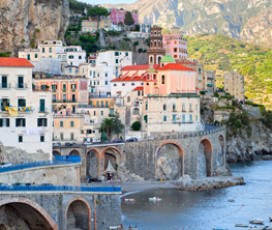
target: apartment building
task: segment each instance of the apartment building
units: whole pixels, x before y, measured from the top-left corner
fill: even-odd
[[[242,101],[245,99],[244,94],[244,77],[237,72],[233,71],[234,72],[226,72],[224,75],[224,90],[234,96],[237,100]]]

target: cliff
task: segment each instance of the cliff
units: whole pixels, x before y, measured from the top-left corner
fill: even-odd
[[[11,52],[16,52],[19,48],[32,46],[33,47],[40,41],[48,39],[63,39],[69,18],[69,5],[67,0],[0,0],[0,52],[10,51]]]
[[[272,130],[268,129],[269,128],[264,127],[262,123],[258,121],[250,122],[251,130],[251,134],[249,137],[244,129],[240,135],[239,135],[228,138],[227,143],[227,161],[232,163],[249,161],[254,160],[259,158],[264,159],[271,159],[272,149]]]
[[[139,0],[132,4],[123,4],[118,6],[130,10],[138,10],[140,23],[157,24],[166,27],[175,25],[180,27],[185,31],[187,35],[205,34],[223,34],[235,38],[240,38],[248,42],[252,42],[256,44],[260,44],[272,47],[272,40],[271,36],[272,26],[272,18],[271,13],[272,1],[268,0],[181,0]]]

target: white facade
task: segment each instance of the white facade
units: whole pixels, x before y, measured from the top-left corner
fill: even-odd
[[[67,60],[66,60],[69,66],[70,65],[78,66],[82,63],[85,63],[86,61],[86,52],[79,46],[70,46],[65,48],[64,52],[65,51],[67,58]]]
[[[111,80],[115,79],[120,75],[120,71],[122,67],[132,64],[132,52],[128,51],[104,51],[106,52],[101,52],[97,54],[98,55],[90,59],[89,60],[89,72],[88,77],[90,80],[90,92],[95,94],[102,95],[109,95],[111,92]]]
[[[1,58],[0,71],[0,81],[1,85],[0,96],[1,105],[0,112],[0,140],[3,144],[5,146],[15,147],[23,150],[29,153],[43,152],[48,160],[52,158],[52,125],[51,102],[51,93],[46,91],[32,91],[32,67],[31,63],[24,59],[12,58]]]

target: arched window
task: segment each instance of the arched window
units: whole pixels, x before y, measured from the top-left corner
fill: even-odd
[[[125,86],[125,83],[122,83],[122,86]]]
[[[153,63],[153,56],[150,56],[150,63]]]
[[[68,58],[69,59],[74,59],[74,56],[73,55],[69,55]]]

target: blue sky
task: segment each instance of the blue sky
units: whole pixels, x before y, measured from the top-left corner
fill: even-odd
[[[132,3],[137,1],[135,0],[80,0],[78,1],[85,2],[91,4],[101,4],[108,3],[113,4],[128,3]]]

